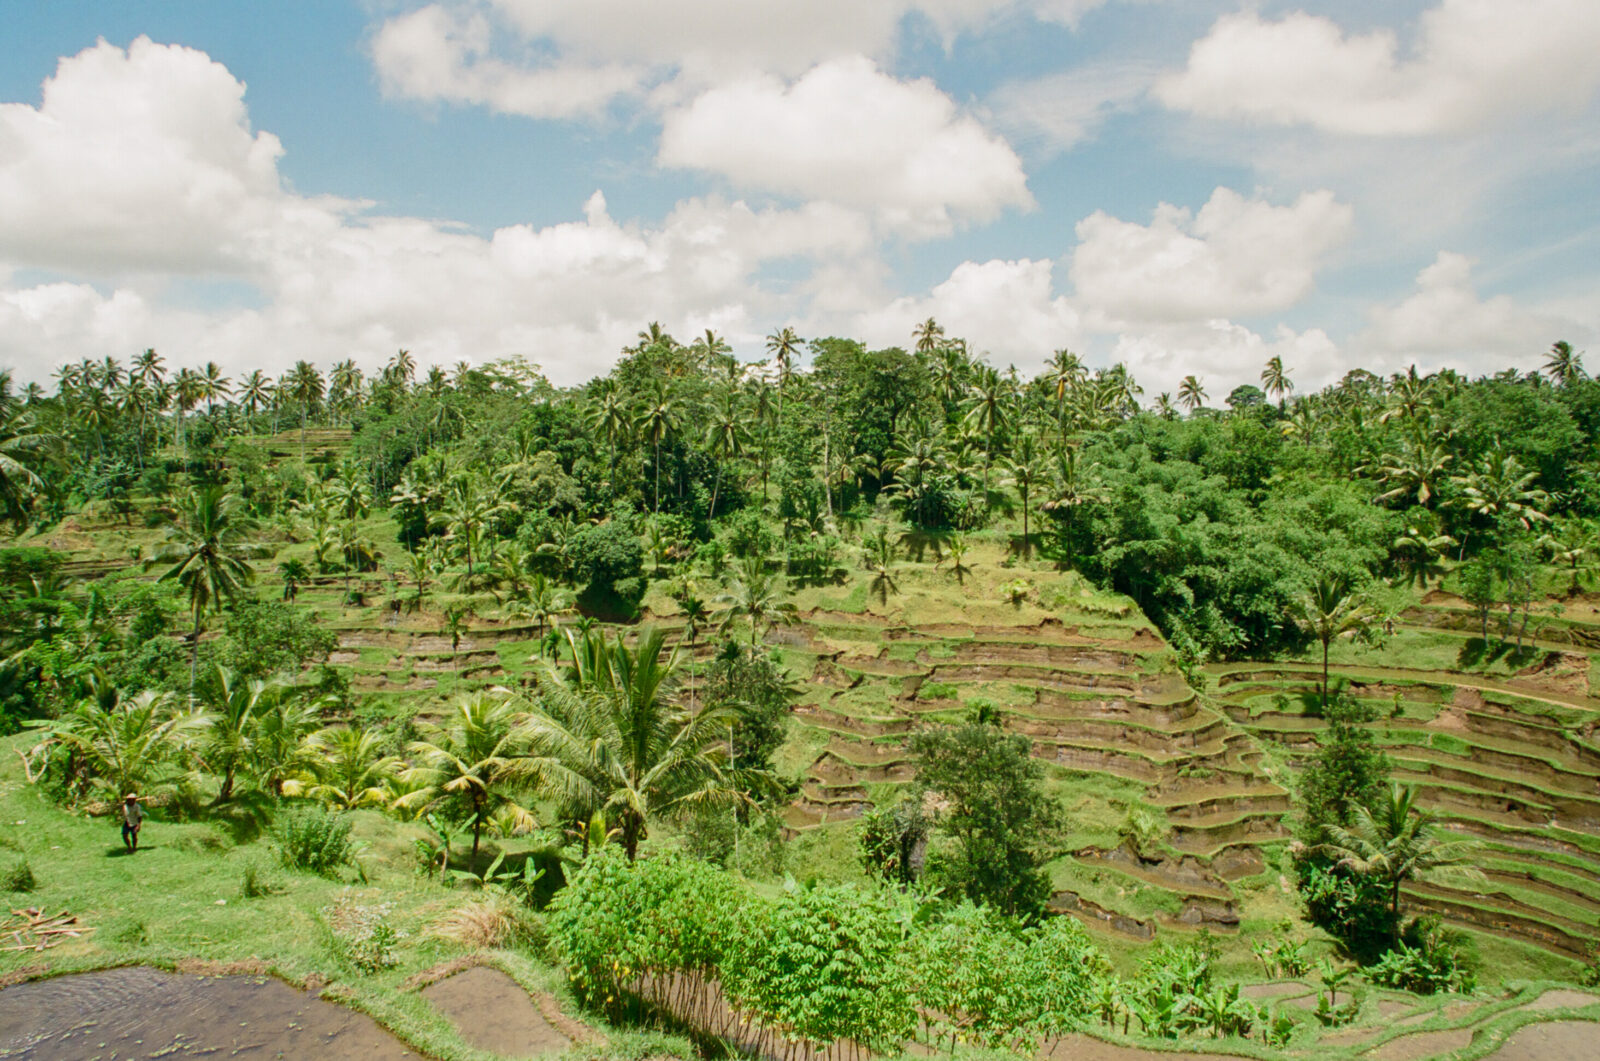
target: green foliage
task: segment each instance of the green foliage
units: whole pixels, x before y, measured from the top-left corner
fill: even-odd
[[[1376,747],[1372,733],[1366,725],[1374,717],[1371,707],[1341,693],[1329,704],[1325,714],[1328,726],[1319,737],[1318,748],[1298,778],[1299,828],[1302,840],[1311,845],[1325,843],[1330,826],[1348,827],[1357,808],[1377,802],[1384,793],[1393,766],[1387,755]]]
[[[578,598],[578,605],[589,613],[607,617],[630,618],[635,614],[645,589],[643,574],[644,551],[631,517],[620,513],[606,522],[581,528],[573,534],[568,544],[575,576],[585,586]]]
[[[927,874],[931,882],[979,903],[991,904],[1008,913],[1036,917],[1049,897],[1049,885],[1041,867],[1058,827],[1058,809],[1043,791],[1043,768],[1031,758],[1029,740],[991,725],[969,724],[956,728],[929,729],[913,735],[909,747],[916,761],[918,784],[938,794],[947,805],[938,822],[939,833],[948,841],[930,851]]]
[[[1397,925],[1393,912],[1389,909],[1387,888],[1375,878],[1356,874],[1322,857],[1304,857],[1297,864],[1300,896],[1306,907],[1308,918],[1340,942],[1351,954],[1364,963],[1376,960],[1392,943]]]
[[[796,692],[785,671],[771,653],[758,648],[747,650],[729,640],[705,674],[704,698],[707,706],[725,706],[739,711],[733,730],[733,750],[735,763],[759,770],[771,770],[773,755],[785,740],[788,730],[791,703]]]
[[[933,823],[924,806],[923,793],[919,790],[914,790],[891,806],[877,807],[863,814],[859,822],[857,845],[860,864],[869,874],[883,881],[905,885],[912,883],[920,876]]]
[[[907,974],[898,909],[884,893],[842,885],[809,888],[791,887],[733,940],[723,966],[723,986],[733,1005],[789,1039],[821,1046],[846,1039],[876,1050],[892,1050],[917,1026],[914,1002],[906,988]]]
[[[1476,985],[1479,960],[1470,938],[1463,932],[1441,928],[1438,918],[1418,918],[1409,924],[1394,948],[1365,970],[1367,977],[1377,984],[1425,994],[1447,991],[1470,992]]]
[[[26,857],[10,861],[0,873],[0,891],[14,892],[31,892],[37,887],[38,883],[30,864]]]
[[[337,869],[354,861],[356,848],[350,836],[352,825],[350,819],[342,813],[332,813],[319,806],[309,805],[289,809],[280,815],[274,825],[273,831],[282,863],[288,868],[306,871],[331,877]]]

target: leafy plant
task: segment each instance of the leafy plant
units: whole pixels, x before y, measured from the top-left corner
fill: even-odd
[[[274,832],[283,864],[292,869],[300,869],[327,876],[341,866],[353,863],[356,848],[350,838],[351,822],[346,815],[330,812],[318,806],[305,806],[285,812],[275,824]]]
[[[0,890],[11,892],[32,892],[37,886],[37,881],[30,864],[25,857],[11,862],[0,874]]]

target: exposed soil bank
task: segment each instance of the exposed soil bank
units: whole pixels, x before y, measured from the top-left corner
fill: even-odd
[[[463,1039],[476,1048],[499,1054],[520,1057],[559,1052],[571,1045],[571,1039],[554,1027],[522,987],[500,970],[484,966],[476,966],[450,976],[422,990],[421,995],[456,1025]]]
[[[328,1061],[394,1061],[424,1058],[366,1015],[300,991],[270,977],[224,976],[214,977],[174,974],[146,967],[130,967],[42,980],[0,989],[0,1056],[38,1061],[78,1061],[90,1057],[232,1058],[237,1059],[316,1058]]]

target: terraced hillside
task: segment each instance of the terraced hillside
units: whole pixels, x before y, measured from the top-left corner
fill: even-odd
[[[800,690],[780,768],[801,780],[799,796],[784,814],[792,834],[832,829],[889,800],[912,776],[905,739],[921,723],[962,721],[977,710],[993,710],[1007,729],[1029,737],[1070,817],[1069,854],[1052,867],[1059,909],[1145,939],[1161,924],[1236,927],[1240,904],[1229,882],[1263,870],[1258,846],[1284,840],[1288,793],[1263,774],[1261,752],[1247,731],[1197,697],[1179,672],[1174,654],[1130,600],[1094,590],[1077,575],[1006,558],[998,545],[972,548],[960,578],[936,552],[891,568],[892,590],[857,572],[836,585],[798,591],[799,621],[769,633]],[[1142,823],[1137,843],[1128,839],[1130,815]]]
[[[1331,671],[1335,687],[1372,707],[1378,719],[1368,725],[1395,765],[1397,779],[1419,787],[1422,804],[1436,811],[1450,831],[1481,844],[1483,882],[1455,887],[1416,883],[1405,886],[1410,907],[1437,912],[1449,921],[1531,943],[1574,958],[1583,956],[1600,933],[1600,751],[1593,735],[1600,713],[1593,646],[1600,643],[1593,599],[1577,598],[1561,602],[1561,615],[1545,619],[1519,652],[1513,643],[1484,654],[1478,617],[1456,598],[1434,591],[1406,613],[1383,648],[1339,648]],[[1310,663],[1228,664],[1208,668],[1217,702],[1240,726],[1299,761],[1311,750],[1323,723],[1317,715],[1320,668]]]

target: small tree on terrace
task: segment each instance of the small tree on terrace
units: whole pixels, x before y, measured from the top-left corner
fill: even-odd
[[[173,564],[160,577],[160,581],[176,581],[187,591],[193,620],[190,659],[190,687],[194,685],[200,635],[205,614],[238,597],[254,576],[242,538],[254,525],[241,511],[242,504],[237,495],[225,494],[220,486],[201,489],[181,507],[177,519],[168,526],[166,543],[157,553],[151,562]]]
[[[515,797],[537,773],[537,761],[526,756],[530,735],[520,723],[518,708],[508,697],[480,691],[460,699],[447,715],[444,724],[421,723],[422,738],[407,746],[417,764],[402,774],[403,781],[420,786],[396,804],[419,813],[442,805],[470,824],[473,830],[472,865],[476,864],[483,828],[496,813],[509,809],[518,828],[534,826],[532,814]]]
[[[946,805],[938,825],[953,844],[929,855],[928,875],[978,903],[988,903],[1007,913],[1037,916],[1049,895],[1049,884],[1041,868],[1045,846],[1058,829],[1059,811],[1042,789],[1042,767],[1029,756],[1029,740],[991,725],[972,723],[960,727],[932,729],[913,735],[910,746],[917,763],[917,783],[941,796]]]
[[[538,702],[525,723],[533,772],[541,791],[556,798],[566,819],[584,823],[598,811],[620,834],[627,856],[633,861],[652,821],[659,817],[704,807],[729,806],[747,799],[747,790],[771,783],[766,772],[729,768],[725,735],[742,719],[743,709],[730,704],[712,705],[690,714],[668,698],[667,691],[676,663],[676,653],[663,659],[663,636],[659,630],[649,630],[633,650],[620,641],[609,643],[602,632],[590,632],[581,639],[567,635],[574,662],[567,680],[551,670],[540,678]]]
[[[1327,710],[1329,692],[1329,649],[1332,641],[1343,636],[1351,636],[1366,629],[1371,619],[1371,613],[1356,593],[1352,592],[1347,581],[1341,578],[1324,576],[1290,603],[1289,616],[1302,631],[1319,641],[1322,647],[1322,709]]]
[[[1461,864],[1476,850],[1471,842],[1442,840],[1435,835],[1432,812],[1416,807],[1417,788],[1393,783],[1389,791],[1371,807],[1356,807],[1354,821],[1349,829],[1329,825],[1330,841],[1322,847],[1323,852],[1354,872],[1379,879],[1389,888],[1391,913],[1398,929],[1401,885],[1407,881],[1431,876],[1467,880],[1481,879],[1481,873]]]

